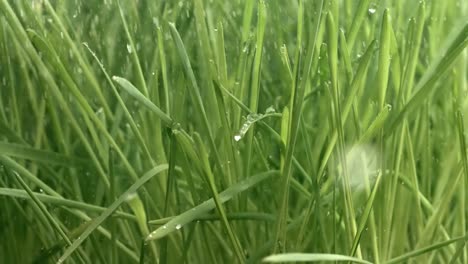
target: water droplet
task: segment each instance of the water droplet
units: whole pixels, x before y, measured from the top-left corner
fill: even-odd
[[[237,134],[234,136],[234,139],[236,142],[240,140],[242,137],[241,135]]]
[[[167,229],[167,226],[165,225],[161,228],[166,229]]]
[[[128,44],[126,45],[128,53],[131,54],[132,53],[132,49],[131,45]]]
[[[182,225],[181,224],[177,224],[175,228],[178,230],[182,228]]]

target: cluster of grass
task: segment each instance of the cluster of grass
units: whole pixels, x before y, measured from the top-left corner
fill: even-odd
[[[335,1],[331,0],[259,1],[186,0],[174,1],[115,0],[94,1],[0,0],[0,263],[245,263],[305,261],[342,261],[366,263],[468,263],[468,163],[465,138],[465,119],[468,70],[468,2],[459,0],[433,1]]]

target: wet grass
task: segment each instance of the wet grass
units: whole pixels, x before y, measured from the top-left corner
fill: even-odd
[[[0,263],[214,263],[313,262],[341,261],[361,263],[467,263],[468,163],[465,132],[468,82],[468,4],[463,1],[296,1],[280,3],[269,1],[114,1],[0,1]]]

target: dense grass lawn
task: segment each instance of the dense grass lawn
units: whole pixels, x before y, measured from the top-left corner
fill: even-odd
[[[263,262],[468,263],[468,160],[466,139],[468,128],[468,0],[397,0],[300,0],[284,1],[262,0],[192,0],[170,1],[130,0],[0,0],[0,263],[258,263]]]

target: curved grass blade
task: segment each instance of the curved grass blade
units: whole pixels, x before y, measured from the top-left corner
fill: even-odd
[[[69,167],[84,166],[87,162],[83,159],[72,158],[55,152],[43,150],[36,149],[20,144],[10,143],[4,142],[0,142],[0,153],[7,156],[41,162],[48,164],[54,164]]]
[[[350,262],[367,264],[371,264],[371,262],[364,260],[352,257],[342,255],[334,254],[309,253],[308,253],[288,253],[284,254],[271,255],[263,259],[263,262],[275,263],[294,262],[327,262],[346,261]]]
[[[117,4],[122,22],[126,35],[127,39],[129,42],[129,46],[133,52],[131,52],[131,57],[133,61],[133,63],[136,69],[138,78],[144,95],[148,97],[148,90],[139,58],[134,40],[131,35],[129,29],[128,24],[123,11],[122,10],[120,3],[120,1],[117,1]]]
[[[159,239],[164,237],[197,219],[205,215],[216,207],[214,200],[213,201],[213,197],[197,206],[173,218],[166,224],[153,231],[146,239],[148,241]],[[278,174],[278,171],[270,171],[258,174],[236,184],[230,187],[219,194],[220,203],[224,203],[230,200],[235,196],[244,191],[255,186],[266,179]]]
[[[23,166],[19,164],[8,156],[0,155],[0,163],[6,167],[16,172],[22,176],[27,178],[30,181],[35,184],[39,187],[44,190],[44,192],[57,196],[60,196],[54,189],[50,187],[44,182],[40,179],[34,175],[27,169]]]
[[[216,206],[216,208],[222,220],[222,223],[226,231],[231,242],[238,259],[241,263],[245,261],[242,251],[240,243],[236,234],[233,230],[226,216],[226,211],[221,202],[215,182],[215,178],[211,169],[210,164],[208,158],[208,154],[204,146],[201,138],[197,132],[194,135],[196,146],[199,151],[199,155],[202,168],[204,172],[205,179],[209,186],[210,191]]]
[[[365,206],[365,208],[362,214],[361,220],[359,222],[358,228],[353,243],[350,255],[353,256],[358,248],[361,238],[363,230],[364,231],[367,221],[368,220],[371,213],[372,208],[374,204],[375,197],[382,177],[382,173],[379,173],[371,193]]]
[[[349,49],[352,50],[353,47],[358,33],[366,14],[367,13],[370,0],[361,0],[356,10],[350,27],[348,31],[349,32],[347,36]]]
[[[49,212],[43,203],[37,198],[33,192],[19,174],[15,173],[16,178],[20,184],[22,186],[34,203],[45,216],[50,223],[51,225],[57,232],[68,245],[71,245],[71,241],[69,237],[65,234],[64,230],[62,229],[60,225]],[[7,174],[11,174],[10,173],[7,169]]]
[[[131,83],[127,80],[121,77],[115,76],[111,78],[118,83],[122,88],[138,101],[141,103],[153,112],[165,123],[170,126],[173,122],[171,118],[158,107],[153,103],[146,97]]]
[[[270,214],[265,213],[249,212],[237,212],[235,213],[226,213],[227,217],[230,221],[241,220],[239,221],[246,220],[251,220],[262,221],[275,222],[275,216]],[[221,219],[219,215],[213,214],[205,214],[193,220],[196,221],[220,221]],[[152,220],[148,221],[148,224],[155,225],[164,225],[166,224],[177,216],[172,217],[168,217],[160,219]]]
[[[56,263],[63,263],[81,244],[93,231],[97,228],[124,202],[133,194],[144,184],[156,175],[166,170],[169,167],[165,164],[155,167],[147,172],[131,186],[113,203],[98,217],[93,220],[93,221],[83,232],[72,244],[71,246],[67,248],[63,254]]]
[[[422,105],[425,100],[434,89],[436,83],[442,76],[445,73],[449,70],[459,56],[468,45],[468,22],[465,22],[461,29],[457,32],[455,36],[450,39],[448,47],[435,62],[434,61],[428,70],[427,70],[414,89],[416,92],[396,117],[390,123],[387,130],[385,129],[386,133],[390,133],[404,120],[406,115],[409,114]]]
[[[385,262],[385,264],[392,264],[404,262],[408,261],[410,258],[414,257],[433,251],[454,243],[462,241],[467,241],[468,239],[468,235],[464,235],[466,236],[461,236],[431,245],[414,251],[412,251],[400,256],[389,260],[389,261]]]
[[[33,194],[37,199],[43,203],[59,206],[79,209],[84,211],[97,212],[104,212],[107,208],[94,205],[82,202],[67,199],[55,196],[34,192]],[[17,189],[7,188],[0,188],[0,196],[5,196],[14,198],[27,199],[31,198],[26,191]],[[135,216],[127,213],[121,212],[115,212],[115,216],[116,216],[131,220],[136,220]]]
[[[133,132],[136,136],[141,145],[149,159],[152,160],[152,157],[144,140],[139,130],[133,117],[130,113],[125,103],[120,95],[117,90],[111,78],[104,67],[103,63],[99,59],[94,51],[92,51],[88,44],[84,43],[83,44],[98,64],[106,79],[111,87],[112,90],[119,103],[123,110]]]
[[[378,97],[379,106],[381,109],[384,108],[389,76],[390,62],[390,49],[391,43],[390,41],[391,33],[390,16],[388,12],[387,8],[384,12],[382,22],[380,34],[380,44],[378,58],[378,73],[377,77]]]

